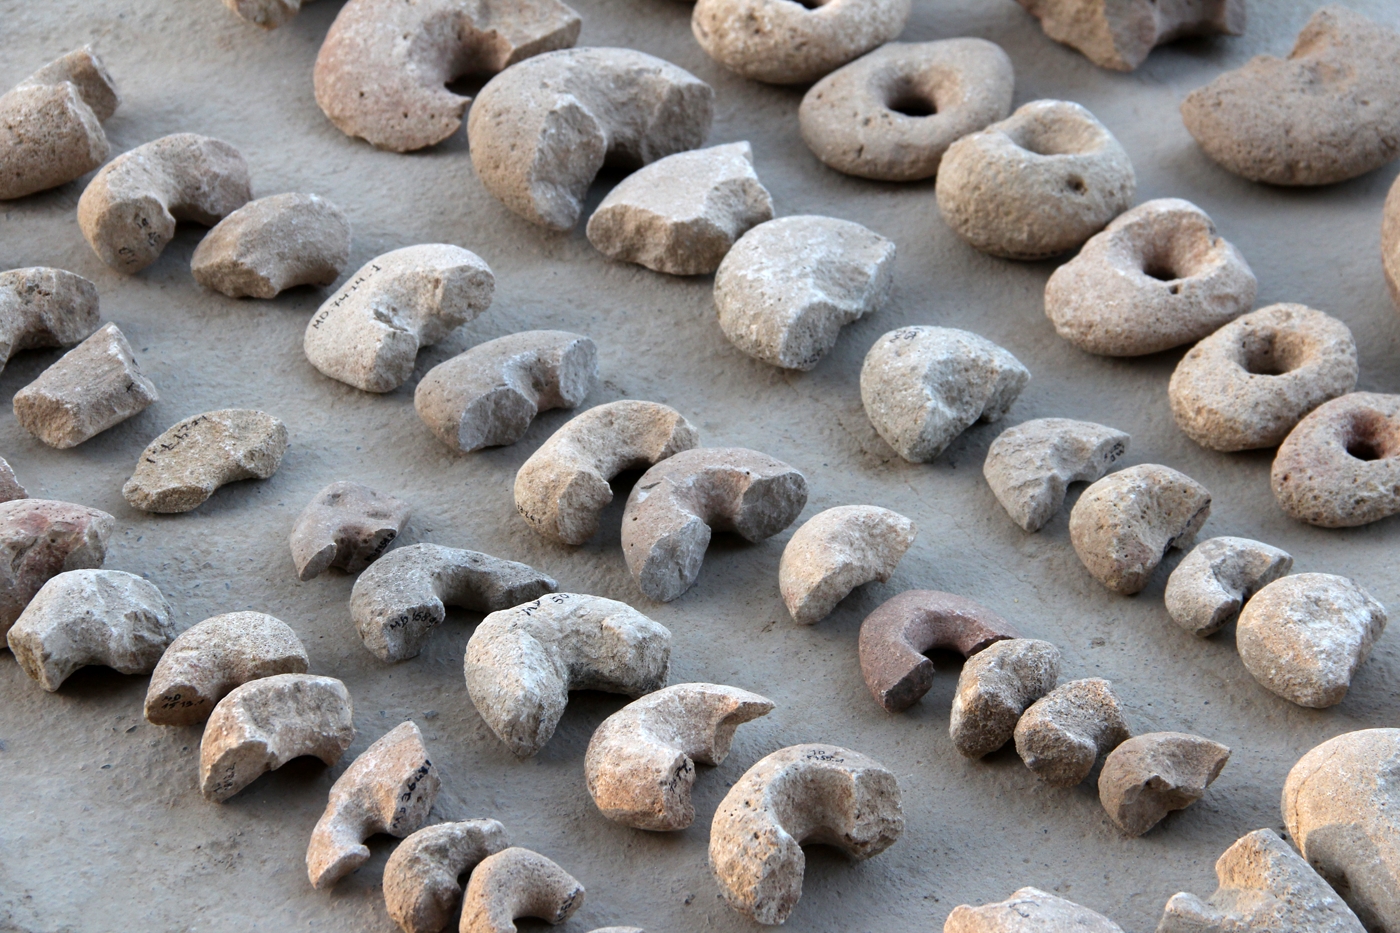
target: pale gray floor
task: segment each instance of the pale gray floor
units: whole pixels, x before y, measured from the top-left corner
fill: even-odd
[[[117,152],[171,132],[195,131],[232,141],[249,159],[256,195],[311,190],[341,204],[356,225],[352,269],[382,251],[424,241],[456,242],[481,254],[497,272],[497,301],[483,317],[421,355],[417,373],[485,339],[528,328],[565,328],[590,335],[600,346],[603,382],[588,404],[627,397],[669,402],[700,426],[706,444],[753,446],[802,468],[813,486],[805,517],[840,503],[879,503],[914,517],[922,533],[891,582],[864,588],[812,629],[793,625],[779,601],[775,570],[789,531],[757,547],[717,540],[697,587],[670,605],[650,604],[631,583],[618,544],[619,501],[606,515],[602,534],[580,550],[544,543],[513,512],[513,471],[568,415],[548,413],[517,446],[454,457],[415,418],[411,385],[372,397],[321,376],[302,357],[301,332],[323,293],[301,289],[271,302],[234,301],[198,288],[187,267],[201,230],[183,230],[158,263],[130,279],[105,268],[81,238],[73,214],[83,182],[0,207],[0,267],[56,265],[90,277],[163,395],[147,412],[71,451],[47,450],[0,411],[0,447],[32,494],[87,503],[118,517],[107,566],[149,575],[173,602],[181,629],[218,612],[256,608],[290,622],[307,644],[314,672],[342,677],[354,695],[358,739],[338,768],[297,760],[220,807],[201,799],[195,783],[200,730],[150,727],[140,715],[147,680],[88,669],[47,695],[0,655],[0,928],[33,931],[393,930],[378,890],[387,837],[369,864],[327,894],[308,887],[302,857],[334,776],[374,739],[406,717],[419,722],[444,777],[436,818],[499,817],[518,843],[552,856],[587,885],[587,901],[567,931],[628,922],[656,933],[755,929],[721,901],[705,861],[709,818],[728,785],[763,754],[790,743],[825,740],[869,753],[898,773],[908,829],[890,851],[859,866],[815,850],[791,930],[854,933],[938,930],[953,905],[998,900],[1024,884],[1057,892],[1110,915],[1130,933],[1150,932],[1171,893],[1214,891],[1213,860],[1242,833],[1281,825],[1278,795],[1290,764],[1318,742],[1350,729],[1396,724],[1400,649],[1385,636],[1338,708],[1304,711],[1263,691],[1241,667],[1230,633],[1202,642],[1174,627],[1162,607],[1163,576],[1135,599],[1112,595],[1088,577],[1070,548],[1063,514],[1038,535],[1025,535],[1005,517],[981,477],[981,460],[1000,426],[973,427],[934,465],[905,464],[877,439],[861,411],[857,378],[863,354],[882,332],[914,322],[969,328],[1011,349],[1035,375],[1008,422],[1049,415],[1094,419],[1132,432],[1131,462],[1165,462],[1206,483],[1216,498],[1205,533],[1256,536],[1293,552],[1297,570],[1348,573],[1397,610],[1396,520],[1347,531],[1318,530],[1286,519],[1268,493],[1269,453],[1222,455],[1198,449],[1171,422],[1165,384],[1180,352],[1124,362],[1090,357],[1056,338],[1042,311],[1041,289],[1053,265],[1010,263],[974,253],[939,220],[931,184],[887,185],[845,177],[819,165],[798,137],[798,90],[748,84],[709,61],[689,34],[689,6],[670,0],[578,0],[585,45],[625,45],[667,58],[714,84],[719,98],[711,143],[748,139],[780,214],[821,213],[856,220],[897,241],[897,279],[889,306],[845,330],[835,351],[810,374],[783,373],[739,354],[716,327],[709,277],[677,280],[604,260],[581,234],[549,235],[502,209],[474,179],[463,134],[416,156],[379,152],[336,131],[313,102],[311,63],[340,2],[319,0],[281,31],[261,33],[212,0],[4,0],[0,87],[83,42],[96,42],[125,98],[107,128]],[[418,659],[386,666],[361,647],[346,613],[352,579],[336,574],[297,583],[286,534],[313,492],[335,479],[354,479],[410,500],[416,512],[406,539],[475,548],[547,569],[567,589],[627,600],[674,631],[673,682],[710,679],[760,691],[778,703],[770,717],[741,728],[729,761],[698,776],[696,826],[671,836],[634,832],[602,819],[582,786],[582,756],[591,731],[622,699],[581,694],[538,759],[516,762],[476,716],[462,684],[461,656],[477,617],[455,612]],[[1139,172],[1139,197],[1184,196],[1206,208],[1260,276],[1259,304],[1300,301],[1341,317],[1358,337],[1362,390],[1400,391],[1400,320],[1387,295],[1377,254],[1382,203],[1396,167],[1330,189],[1289,191],[1251,185],[1208,162],[1183,128],[1176,107],[1187,92],[1261,51],[1285,54],[1314,1],[1253,2],[1250,36],[1160,49],[1136,74],[1114,74],[1049,41],[1012,0],[917,0],[904,40],[980,35],[1004,45],[1017,66],[1017,103],[1053,96],[1086,104],[1125,144]],[[891,717],[869,698],[854,651],[860,619],[887,597],[911,587],[946,589],[974,598],[1065,651],[1064,677],[1111,677],[1137,731],[1192,730],[1231,745],[1235,755],[1205,800],[1142,839],[1125,839],[1101,811],[1092,783],[1068,791],[1043,787],[1009,750],[982,764],[961,760],[946,735],[953,666],[914,710]],[[143,446],[179,418],[220,407],[262,407],[287,421],[293,445],[274,478],[227,488],[194,513],[162,517],[131,510],[119,493]],[[21,353],[0,375],[5,400],[59,356],[48,351]],[[1400,27],[1392,0],[1352,0],[1351,6]]]

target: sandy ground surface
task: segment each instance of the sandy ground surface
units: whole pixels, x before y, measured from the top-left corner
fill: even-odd
[[[498,817],[519,843],[553,857],[588,887],[569,932],[626,922],[657,933],[754,929],[722,901],[705,861],[709,819],[728,786],[762,755],[794,742],[829,741],[876,756],[899,776],[908,828],[893,849],[859,866],[818,848],[810,852],[804,895],[788,926],[797,931],[937,931],[954,905],[999,900],[1024,884],[1051,890],[1109,915],[1131,933],[1150,932],[1174,891],[1213,892],[1213,861],[1242,833],[1280,825],[1279,796],[1286,771],[1309,747],[1346,730],[1396,724],[1400,647],[1386,635],[1340,706],[1301,710],[1259,688],[1240,664],[1231,633],[1200,641],[1171,624],[1162,605],[1165,571],[1137,598],[1116,597],[1091,580],[1071,551],[1064,514],[1033,536],[1009,522],[981,477],[981,460],[1001,426],[974,426],[933,465],[903,463],[877,438],[860,408],[858,370],[879,335],[908,323],[973,329],[1011,350],[1035,375],[1007,423],[1043,416],[1087,417],[1132,432],[1131,463],[1164,462],[1207,484],[1215,502],[1205,533],[1254,536],[1291,550],[1298,570],[1351,574],[1384,603],[1400,609],[1396,519],[1349,531],[1323,531],[1286,519],[1268,492],[1269,453],[1217,454],[1198,448],[1173,426],[1165,388],[1180,351],[1123,362],[1087,356],[1057,338],[1042,311],[1042,287],[1054,264],[1014,264],[975,253],[942,224],[930,183],[893,186],[845,177],[823,167],[799,140],[798,90],[747,83],[710,62],[690,36],[688,6],[671,0],[576,0],[585,24],[579,44],[631,46],[676,62],[713,84],[719,97],[711,143],[748,140],[780,214],[818,213],[856,220],[897,241],[897,279],[887,307],[845,330],[836,349],[810,374],[784,373],[741,355],[715,325],[710,278],[676,279],[604,260],[578,231],[552,236],[505,211],[473,177],[464,133],[415,156],[379,152],[336,131],[313,102],[311,63],[340,2],[320,0],[280,31],[261,33],[212,0],[6,0],[0,86],[8,87],[65,50],[95,42],[125,97],[107,128],[117,152],[179,130],[211,134],[236,144],[251,165],[255,194],[314,191],[343,206],[356,225],[351,270],[383,251],[423,241],[458,243],[484,256],[498,276],[494,307],[421,357],[414,380],[387,396],[368,395],[321,376],[302,357],[302,330],[324,293],[302,289],[268,302],[231,300],[197,287],[187,267],[202,230],[184,229],[154,266],[129,279],[104,267],[79,235],[74,210],[85,180],[0,207],[0,264],[62,266],[97,282],[105,318],[121,325],[163,397],[141,415],[70,451],[48,450],[0,410],[0,449],[33,495],[85,502],[118,518],[107,566],[149,576],[174,604],[180,629],[219,612],[256,608],[288,621],[306,642],[314,672],[343,678],[354,697],[357,740],[337,768],[299,759],[220,806],[204,801],[195,786],[200,728],[154,728],[141,718],[146,679],[88,668],[48,695],[0,654],[0,929],[31,931],[392,931],[378,883],[393,840],[377,837],[371,862],[327,893],[309,888],[303,850],[333,780],[367,744],[406,718],[420,724],[444,780],[433,818]],[[363,649],[347,616],[352,579],[335,573],[297,583],[286,542],[293,519],[316,491],[337,478],[359,481],[410,500],[416,512],[405,539],[478,549],[545,568],[565,589],[625,599],[674,632],[672,682],[713,680],[759,691],[778,704],[771,716],[741,728],[729,760],[698,775],[696,826],[665,836],[633,831],[602,819],[583,787],[582,758],[591,730],[624,702],[615,696],[576,694],[553,740],[535,760],[515,761],[475,713],[462,683],[462,650],[479,617],[454,611],[416,660],[386,666]],[[757,546],[716,539],[697,586],[672,604],[651,604],[631,583],[618,544],[619,496],[594,541],[579,549],[546,544],[514,514],[513,472],[569,415],[545,414],[516,446],[455,457],[414,416],[412,389],[428,368],[478,342],[527,328],[563,328],[590,335],[600,347],[603,382],[587,404],[629,397],[669,402],[699,426],[706,444],[755,447],[803,469],[813,490],[804,518],[840,503],[878,503],[912,516],[922,533],[891,582],[862,588],[817,627],[797,627],[780,604],[775,573],[788,532]],[[1207,161],[1182,126],[1177,107],[1184,94],[1260,52],[1285,53],[1315,2],[1253,3],[1249,36],[1159,49],[1136,74],[1109,73],[1053,42],[1010,0],[917,0],[904,40],[976,35],[1002,43],[1017,66],[1016,102],[1058,97],[1085,103],[1122,140],[1138,169],[1139,199],[1182,196],[1206,208],[1260,276],[1259,304],[1300,301],[1344,319],[1361,346],[1361,390],[1400,391],[1400,318],[1387,297],[1377,252],[1382,203],[1396,167],[1320,191],[1253,186]],[[1101,811],[1092,782],[1066,791],[1043,786],[1009,750],[975,764],[955,754],[945,728],[958,665],[945,658],[931,694],[904,715],[886,715],[865,692],[855,652],[859,621],[883,600],[907,588],[947,589],[975,599],[1064,651],[1063,678],[1111,678],[1136,731],[1189,730],[1229,744],[1234,757],[1204,800],[1140,840],[1124,838]],[[273,479],[230,486],[191,514],[158,517],[130,509],[119,492],[145,444],[180,418],[221,407],[265,408],[288,423],[292,447]],[[0,375],[5,400],[59,357],[58,351],[22,352]],[[1395,27],[1400,17],[1390,0],[1353,0],[1350,5]]]

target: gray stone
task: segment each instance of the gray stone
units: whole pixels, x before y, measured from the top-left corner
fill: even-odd
[[[273,298],[283,290],[300,285],[329,286],[339,276],[350,256],[351,227],[348,219],[336,205],[314,194],[286,193],[251,201],[221,220],[205,236],[192,256],[191,271],[197,283],[232,297]]]
[[[306,581],[333,567],[350,574],[359,573],[384,554],[402,532],[411,515],[411,506],[402,500],[357,483],[338,481],[323,488],[300,514],[290,536],[290,549],[299,580]]]
[[[1135,736],[1118,745],[1106,758],[1098,780],[1099,800],[1114,823],[1129,836],[1140,836],[1162,821],[1170,812],[1186,808],[1203,797],[1208,786],[1217,778],[1230,756],[1230,749],[1222,744],[1194,735],[1175,732],[1159,732]]]
[[[0,502],[6,502],[14,500],[27,498],[27,492],[17,479],[13,469],[8,462],[0,457]]]
[[[1088,777],[1095,765],[1130,737],[1130,732],[1110,682],[1099,677],[1068,682],[1057,687],[1027,708],[1015,726],[1014,735],[1017,752],[1028,767],[1050,786],[1069,787],[1078,784]]]
[[[1127,433],[1096,423],[1060,418],[1043,418],[1022,423],[1006,430],[990,446],[982,469],[989,486],[1012,520],[1029,533],[1037,531],[1061,510],[1069,484],[1076,482],[1094,482],[1100,479],[1127,453],[1131,439]]]
[[[1235,619],[1244,603],[1266,585],[1290,572],[1294,559],[1285,551],[1260,542],[1238,537],[1216,537],[1203,542],[1192,549],[1170,575],[1165,592],[1165,602],[1168,613],[1179,626],[1198,636],[1207,638]]]
[[[209,412],[181,421],[157,437],[142,454],[131,477],[122,488],[123,497],[135,508],[158,513],[186,512],[198,507],[222,485],[251,478],[266,479],[275,474],[288,445],[287,429],[281,420],[258,410],[228,409]]]
[[[0,368],[20,350],[45,347],[65,347],[77,344],[97,330],[100,322],[98,295],[95,285],[87,279],[67,271],[44,267],[31,267],[0,272]]]
[[[121,101],[111,78],[91,46],[84,46],[51,62],[0,97],[0,200],[17,198],[69,182],[100,166],[108,157],[109,145],[101,124],[113,114]]]
[[[1382,236],[1382,256],[1384,271],[1393,301],[1400,309],[1400,177],[1391,187],[1384,209]]]
[[[872,581],[887,582],[902,558],[914,542],[917,532],[914,522],[894,511],[871,505],[848,505],[825,510],[807,521],[796,531],[785,547],[779,565],[779,589],[789,613],[798,624],[812,625],[829,615],[840,601],[858,586]]]

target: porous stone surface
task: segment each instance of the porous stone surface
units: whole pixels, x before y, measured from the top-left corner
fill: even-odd
[[[548,52],[516,65],[493,78],[480,92],[467,119],[472,162],[480,181],[507,209],[532,222],[560,232],[572,229],[580,216],[587,191],[604,163],[635,169],[677,152],[698,148],[708,134],[713,117],[714,91],[709,85],[679,67],[639,51],[622,48],[584,48]]]
[[[1385,277],[1395,304],[1400,308],[1400,177],[1391,188],[1385,203],[1382,230],[1382,258]]]
[[[700,275],[714,272],[738,239],[749,229],[773,218],[772,197],[760,182],[752,164],[752,148],[748,142],[739,142],[669,155],[637,170],[611,190],[588,220],[587,237],[598,250],[611,259],[636,263],[658,272],[676,275]]]
[[[227,409],[205,413],[179,422],[158,436],[143,452],[132,475],[122,488],[123,497],[134,507],[148,512],[173,513],[190,511],[203,503],[223,484],[248,479],[267,479],[276,472],[288,445],[287,426],[279,419],[259,410]]]
[[[1140,836],[1155,826],[1171,812],[1186,808],[1203,797],[1207,788],[1219,775],[1231,755],[1229,747],[1199,736],[1176,732],[1157,732],[1131,737],[1116,747],[1106,758],[1098,780],[1099,800],[1114,823],[1129,836]]]
[[[1278,185],[1323,185],[1343,181],[1370,172],[1400,155],[1400,33],[1343,6],[1330,5],[1317,10],[1300,33],[1288,58],[1261,55],[1186,96],[1180,108],[1186,127],[1208,156],[1230,171],[1254,181]]]
[[[1181,627],[1201,637],[1208,637],[1235,619],[1244,603],[1266,585],[1289,573],[1293,565],[1293,557],[1281,549],[1250,539],[1226,536],[1208,539],[1195,546],[1170,574],[1165,592],[1165,603],[1169,615]]]
[[[283,290],[302,285],[328,286],[336,280],[350,257],[351,225],[344,213],[329,201],[315,194],[286,193],[253,200],[229,214],[210,230],[193,253],[191,271],[198,284],[232,297],[273,298]]]
[[[28,493],[16,476],[13,469],[8,462],[0,457],[0,503],[28,497]]]
[[[1346,324],[1320,311],[1296,304],[1276,304],[1237,318],[1211,334],[1186,353],[1172,375],[1167,391],[1176,423],[1192,440],[1212,450],[1231,451],[1277,446],[1303,417],[1325,402],[1353,390],[1359,370],[1356,344]]]
[[[786,606],[794,621],[806,625],[814,624],[829,615],[840,601],[858,586],[872,581],[887,582],[916,537],[917,529],[913,521],[892,510],[870,505],[848,505],[825,510],[807,521],[796,531],[785,547],[779,565],[779,588]]]
[[[1081,105],[1067,101],[1041,100],[1024,104],[1007,119],[954,142],[945,153],[937,175],[936,198],[946,224],[978,250],[1003,258],[1028,260],[1048,258],[1078,247],[1133,204],[1137,178],[1127,152],[1109,130]]]
[[[1246,0],[1172,0],[1164,3],[1152,0],[1018,0],[1025,9],[1039,20],[1046,36],[1080,51],[1095,64],[1118,71],[1132,71],[1144,62],[1154,47],[1182,38],[1218,35],[1244,35],[1247,23]]]
[[[945,923],[942,933],[1123,933],[1122,928],[1101,914],[1068,900],[1032,887],[1022,887],[1004,901],[975,907],[967,904],[956,906]]]
[[[509,847],[508,835],[501,823],[492,819],[471,819],[427,826],[413,833],[394,849],[385,864],[382,877],[386,911],[405,933],[437,933],[447,928],[463,893],[459,878],[487,857]]]
[[[515,919],[522,917],[540,918],[553,925],[562,923],[583,905],[585,894],[584,886],[552,860],[528,849],[512,847],[484,858],[473,871],[464,895],[459,933],[515,933]]]
[[[891,331],[877,340],[865,357],[860,376],[861,397],[867,417],[880,436],[903,458],[916,463],[936,459],[959,434],[978,421],[993,423],[1003,418],[1030,379],[1030,373],[1009,351],[976,334],[958,329],[915,325]]]
[[[1094,483],[1081,496],[1070,513],[1069,528],[1072,544],[1083,565],[1095,579],[1117,594],[1132,595],[1145,588],[1168,549],[1189,547],[1210,513],[1211,495],[1205,487],[1179,471],[1155,463],[1128,467]]]
[[[1240,612],[1235,641],[1243,664],[1260,685],[1274,693],[1303,707],[1321,708],[1332,706],[1344,700],[1355,672],[1367,660],[1388,619],[1384,607],[1352,579],[1329,574],[1305,573],[1280,578],[1259,590]]]
[[[295,17],[304,3],[312,2],[312,0],[223,0],[223,4],[243,19],[265,29],[272,29],[282,26]]]
[[[1351,527],[1371,523],[1400,512],[1400,396],[1356,391],[1323,404],[1301,420],[1282,442],[1271,469],[1271,488],[1280,507],[1293,518],[1326,528]]]
[[[1050,786],[1071,787],[1088,777],[1094,766],[1131,735],[1117,698],[1112,691],[1110,682],[1100,678],[1087,678],[1062,684],[1035,702],[1023,713],[1014,730],[1016,750],[1027,766]]]
[[[803,215],[773,219],[745,233],[723,259],[715,275],[714,300],[721,331],[734,346],[754,358],[785,369],[810,370],[834,347],[841,328],[884,305],[892,288],[895,243],[855,222],[826,217]]]
[[[965,758],[978,759],[999,749],[1013,738],[1016,725],[1026,708],[1055,688],[1059,675],[1062,652],[1050,642],[1024,638],[1008,638],[989,645],[968,659],[962,668],[951,708],[949,732],[955,747]]]
[[[1131,439],[1125,432],[1095,423],[1062,418],[1044,418],[1025,422],[1003,431],[989,447],[983,466],[983,473],[990,488],[1013,521],[1028,532],[1038,531],[1060,511],[1070,483],[1098,481],[1128,452]]]
[[[23,498],[0,503],[0,634],[6,634],[33,598],[50,579],[66,571],[100,568],[105,558],[108,543],[116,520],[106,512],[80,505],[54,500]]]
[[[97,288],[90,280],[65,270],[43,267],[31,267],[0,272],[0,368],[19,351],[43,347],[65,347],[79,343],[98,329],[100,318]]]
[[[411,505],[397,497],[380,493],[362,484],[338,480],[321,489],[299,516],[290,534],[290,548],[299,581],[309,580],[333,567],[356,575],[385,553],[402,532],[411,515]]]

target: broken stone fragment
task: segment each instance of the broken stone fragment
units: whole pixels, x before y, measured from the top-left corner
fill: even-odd
[[[53,500],[23,498],[0,503],[0,634],[6,634],[31,600],[51,578],[66,571],[100,568],[105,557],[107,544],[116,520],[107,513],[81,505]]]
[[[1165,593],[1165,602],[1168,613],[1181,627],[1200,637],[1208,637],[1235,619],[1244,603],[1266,585],[1290,572],[1294,559],[1285,551],[1260,542],[1238,537],[1216,537],[1200,543],[1178,565],[1169,577]]]
[[[1073,47],[1099,66],[1120,71],[1132,71],[1144,62],[1154,47],[1183,38],[1218,35],[1244,35],[1247,23],[1246,0],[1199,0],[1163,3],[1150,0],[1017,0],[1025,9],[1039,20],[1046,35],[1056,41]]]
[[[714,284],[714,300],[722,333],[741,351],[767,363],[788,369],[811,370],[835,345],[841,328],[884,305],[892,286],[895,243],[855,222],[820,216],[794,216],[771,220],[748,231],[720,262]]]
[[[637,170],[612,189],[587,222],[587,238],[600,252],[612,259],[640,264],[655,271],[675,275],[700,275],[714,272],[736,241],[752,227],[773,219],[773,201],[753,170],[751,144],[740,142],[670,155]]]
[[[577,12],[557,0],[419,0],[410,4],[394,0],[351,0],[343,6],[325,37],[315,63],[314,80],[316,102],[329,119],[345,134],[365,139],[378,148],[401,152],[417,150],[449,138],[456,132],[471,98],[451,92],[445,86],[466,75],[492,75],[536,54],[574,46],[582,24]]]
[[[1127,453],[1131,439],[1127,433],[1095,423],[1061,418],[1045,418],[1025,422],[1004,431],[989,447],[983,470],[988,485],[1013,521],[1028,532],[1038,531],[1061,509],[1069,484],[1076,482],[1094,482],[1101,478]]]
[[[250,478],[267,479],[275,473],[289,444],[285,423],[265,412],[243,409],[228,409],[204,413],[177,423],[154,440],[142,454],[134,473],[122,488],[123,497],[134,507],[148,512],[173,513],[189,511],[204,503],[221,485]]]
[[[231,297],[273,298],[283,290],[300,285],[328,286],[337,278],[350,257],[351,225],[342,211],[328,200],[313,194],[286,193],[251,201],[221,220],[203,238],[192,256],[191,269],[197,283]]]
[[[1210,491],[1186,475],[1163,465],[1147,464],[1126,468],[1094,483],[1081,496],[1070,513],[1069,530],[1074,550],[1090,574],[1108,589],[1126,596],[1143,590],[1168,549],[1189,547],[1209,515],[1211,503]]]
[[[522,437],[539,411],[579,406],[596,385],[599,376],[596,345],[587,337],[563,331],[524,331],[482,343],[432,368],[419,383],[414,394],[414,406],[421,420],[448,446],[465,453],[488,447],[513,444]]]
[[[31,267],[0,272],[0,368],[20,350],[45,347],[65,347],[77,344],[97,330],[100,320],[97,289],[92,282],[71,272],[45,267]]]
[[[220,803],[235,795],[262,775],[299,756],[316,756],[328,766],[334,765],[354,740],[353,713],[350,695],[344,684],[335,678],[299,673],[285,673],[251,680],[234,688],[216,704],[205,726],[200,748],[200,788],[205,799]]]
[[[401,533],[411,514],[408,502],[357,483],[337,481],[321,489],[299,516],[290,536],[290,546],[299,581],[310,580],[334,566],[348,574],[358,574],[386,552]]]
[[[224,0],[224,5],[244,19],[256,26],[260,26],[265,29],[275,29],[279,26],[285,26],[300,11],[303,3],[310,3],[312,0]]]
[[[13,469],[8,462],[0,457],[0,502],[6,502],[14,500],[27,498],[27,492],[17,479]]]
[[[1131,735],[1120,706],[1108,680],[1092,678],[1072,681],[1056,688],[1030,706],[1021,717],[1013,731],[1017,752],[1028,767],[1051,786],[1066,787],[1076,785],[1088,777],[1094,766]]]
[[[887,582],[917,536],[916,526],[910,519],[891,510],[869,505],[850,505],[825,510],[803,524],[785,546],[779,566],[779,588],[785,604],[794,620],[800,624],[811,625],[825,618],[856,587],[872,581]]]
[[[170,606],[156,586],[136,575],[113,570],[82,569],[59,573],[44,584],[8,631],[8,644],[21,668],[49,692],[56,691],[66,678],[80,667],[101,664],[127,675],[150,673],[175,635]]]
[[[25,429],[45,443],[59,449],[71,448],[144,410],[160,398],[155,386],[142,372],[125,337],[115,324],[106,324],[42,373],[38,379],[18,391],[12,400],[16,419]]]
[[[184,133],[163,137],[124,153],[105,165],[86,187],[79,199],[77,217],[82,233],[98,256],[111,268],[132,275],[154,262],[174,236],[177,220],[211,226],[252,199],[248,167],[240,153],[229,144],[206,136]]]
[[[1279,185],[1322,185],[1343,181],[1370,172],[1400,155],[1400,34],[1342,6],[1330,5],[1316,11],[1299,35],[1288,58],[1261,55],[1186,96],[1180,108],[1186,126],[1208,156],[1228,170],[1253,181]]]
[[[1400,308],[1400,178],[1396,179],[1385,202],[1382,235],[1382,258],[1385,275],[1394,303]]]
[[[1280,446],[1271,470],[1271,487],[1280,507],[1291,517],[1326,528],[1352,527],[1370,523],[1400,512],[1400,395],[1355,392],[1327,402],[1302,419]]]
[[[443,340],[453,329],[478,317],[490,306],[494,292],[495,277],[485,261],[470,251],[448,244],[419,244],[382,254],[359,269],[338,291],[324,302],[308,324],[303,340],[306,358],[325,375],[365,391],[381,393],[396,389],[411,376],[419,350]]]
[[[877,432],[902,457],[915,463],[934,460],[964,430],[978,421],[993,423],[1003,418],[1031,377],[1029,372],[1011,353],[978,335],[953,328],[908,326],[883,335],[866,355],[861,372],[861,395],[865,412]]]
[[[1194,735],[1174,732],[1143,734],[1126,740],[1107,755],[1098,780],[1099,798],[1105,810],[1117,826],[1130,836],[1141,836],[1173,811],[1184,809],[1203,797],[1207,788],[1218,776],[1230,757],[1230,749],[1222,744]]]
[[[394,849],[384,867],[383,888],[387,912],[405,933],[438,933],[446,928],[462,895],[459,879],[484,859],[509,847],[509,841],[503,826],[494,819],[473,819],[427,826],[413,833]]]
[[[1032,887],[1022,887],[1004,901],[975,907],[966,904],[957,906],[948,917],[943,929],[944,933],[1123,933],[1122,928],[1104,916],[1073,902]]]
[[[935,176],[946,149],[958,139],[1010,115],[1015,75],[1010,59],[998,45],[982,39],[962,38],[920,43],[891,42],[838,69],[810,87],[798,110],[803,141],[825,165],[847,174],[886,181],[913,181]]]
[[[1342,702],[1353,677],[1384,630],[1387,619],[1384,607],[1351,579],[1328,574],[1306,573],[1283,577],[1259,590],[1240,613],[1235,640],[1243,665],[1263,687],[1284,698],[1304,707],[1323,708]]]
[[[512,847],[484,858],[472,872],[464,895],[459,933],[513,933],[517,928],[513,920],[522,917],[540,918],[553,925],[564,922],[582,905],[585,895],[584,887],[558,865],[544,856],[524,848]]]
[[[1016,725],[1026,708],[1054,689],[1059,677],[1061,657],[1059,649],[1049,642],[1023,638],[1009,638],[991,644],[968,659],[962,668],[951,709],[949,734],[958,752],[969,759],[979,759],[999,749],[1013,739]]]

